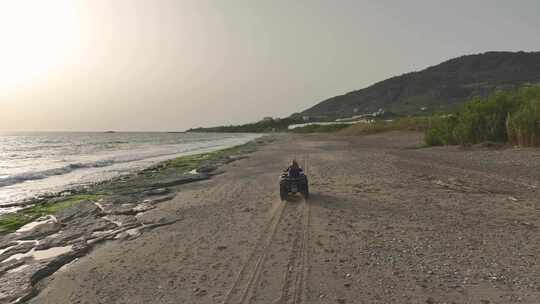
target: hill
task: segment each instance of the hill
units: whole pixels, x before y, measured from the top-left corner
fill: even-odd
[[[489,52],[481,54],[464,56],[449,60],[421,71],[409,73],[379,82],[369,87],[325,100],[299,114],[319,120],[326,120],[345,117],[374,112],[381,108],[388,112],[400,115],[418,114],[422,112],[431,112],[452,110],[458,105],[471,98],[477,96],[485,97],[496,90],[512,89],[525,84],[535,84],[540,83],[540,52]]]
[[[303,122],[299,116],[295,116],[293,117],[285,118],[281,119],[277,118],[268,118],[257,122],[240,125],[219,126],[213,127],[204,128],[202,127],[189,129],[187,132],[216,132],[239,133],[259,133],[279,131],[286,131],[289,125]]]

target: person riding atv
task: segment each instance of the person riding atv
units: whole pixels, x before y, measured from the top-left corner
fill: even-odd
[[[289,193],[294,194],[300,192],[306,200],[309,196],[308,181],[307,177],[304,173],[302,168],[298,164],[296,160],[293,160],[291,164],[283,173],[280,178],[280,197],[282,201],[287,200]]]
[[[298,178],[302,173],[303,175],[303,170],[298,164],[296,160],[292,160],[292,161],[291,165],[284,171],[288,173],[289,177],[296,178]]]

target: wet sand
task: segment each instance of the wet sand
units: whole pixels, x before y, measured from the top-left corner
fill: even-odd
[[[286,136],[243,159],[224,166],[224,173],[208,180],[182,185],[176,197],[139,216],[145,221],[175,215],[178,220],[172,224],[154,229],[137,238],[106,242],[39,283],[42,291],[29,303],[354,303],[540,303],[540,203],[540,151],[532,149],[498,149],[477,147],[469,149],[450,147],[416,149],[422,144],[421,133],[388,133],[364,137],[306,136]],[[278,175],[294,155],[302,162],[306,157],[312,195],[310,199],[292,198],[287,203],[279,200]]]

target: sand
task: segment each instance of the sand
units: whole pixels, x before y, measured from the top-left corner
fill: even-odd
[[[475,147],[466,149],[455,147],[421,148],[422,136],[416,133],[387,133],[362,137],[341,137],[326,135],[286,136],[243,159],[224,166],[224,173],[209,180],[182,185],[176,197],[143,214],[149,219],[175,215],[180,221],[150,231],[133,240],[111,241],[98,246],[87,255],[65,266],[40,284],[41,291],[30,303],[405,303],[540,303],[540,202],[538,190],[540,186],[540,151],[533,149],[492,148]],[[302,162],[306,159],[312,194],[308,200],[293,196],[287,203],[279,200],[278,176],[294,155]]]

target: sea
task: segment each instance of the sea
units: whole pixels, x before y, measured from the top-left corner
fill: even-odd
[[[180,156],[208,152],[243,144],[261,136],[257,134],[225,133],[61,133],[37,133],[0,133],[0,214],[17,211],[20,207],[15,205],[43,194],[56,193],[106,180],[143,169],[162,161]]]

